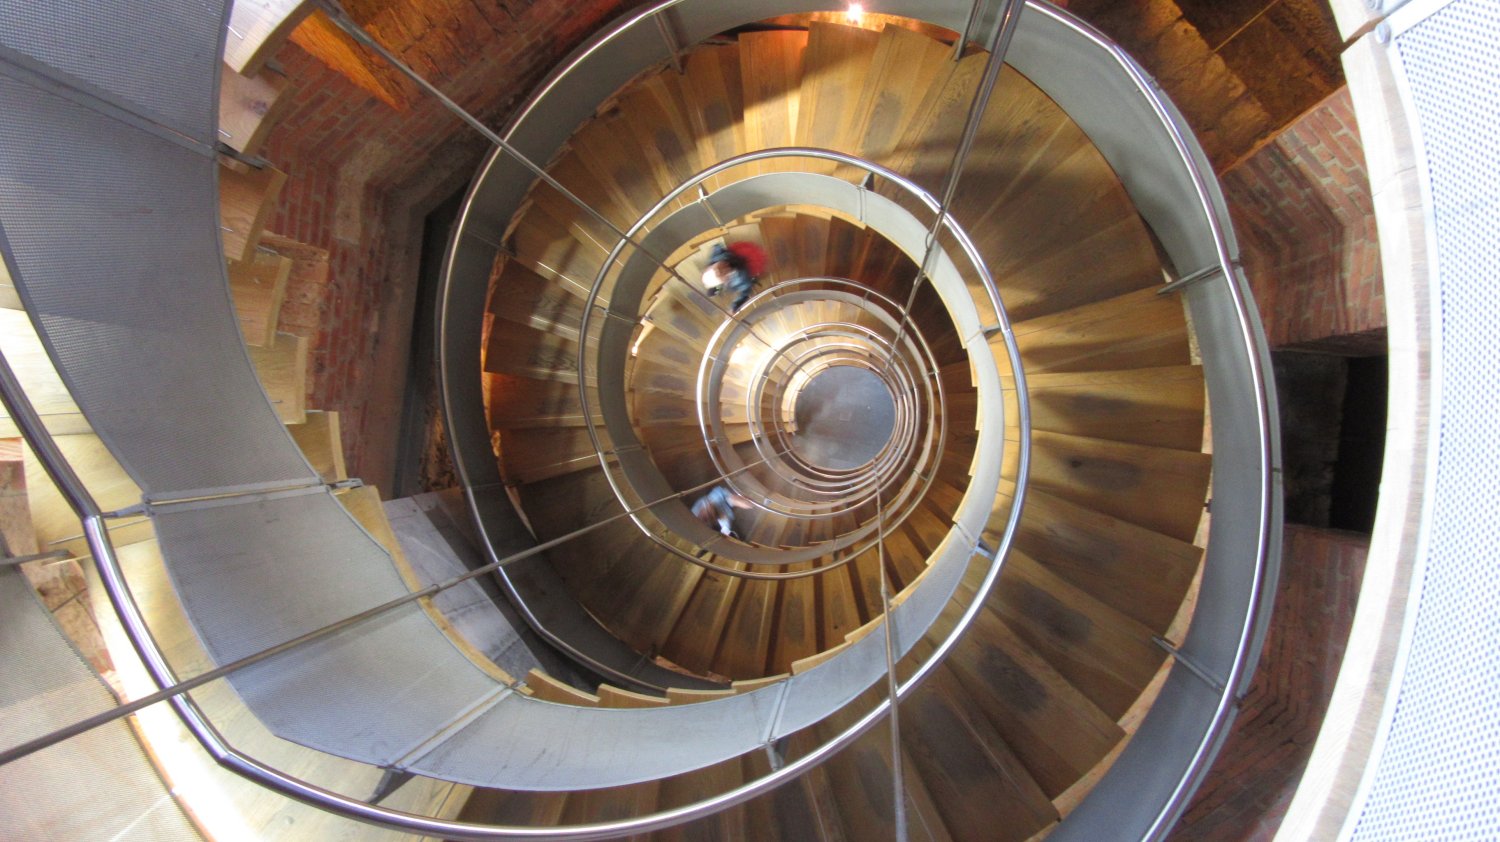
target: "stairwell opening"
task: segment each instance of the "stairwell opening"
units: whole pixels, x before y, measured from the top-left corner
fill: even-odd
[[[875,373],[855,366],[835,366],[813,375],[797,397],[795,413],[798,431],[793,443],[800,455],[812,464],[832,470],[845,470],[858,467],[872,460],[890,440],[894,429],[895,407],[890,391]]]

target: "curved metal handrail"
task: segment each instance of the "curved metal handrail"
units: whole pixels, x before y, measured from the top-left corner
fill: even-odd
[[[1252,382],[1260,466],[1260,511],[1257,543],[1251,561],[1254,566],[1249,602],[1230,672],[1224,683],[1215,712],[1194,753],[1194,758],[1148,832],[1148,839],[1165,835],[1172,817],[1184,810],[1199,778],[1206,772],[1232,719],[1241,692],[1255,666],[1248,656],[1264,633],[1269,619],[1269,602],[1275,595],[1264,586],[1271,552],[1275,488],[1272,481],[1275,446],[1271,443],[1276,421],[1272,416],[1266,375],[1257,351],[1261,346],[1256,333],[1256,312],[1235,280],[1238,263],[1231,250],[1226,232],[1232,223],[1222,218],[1209,186],[1212,177],[1187,138],[1191,131],[1157,93],[1161,89],[1130,55],[1098,29],[1070,14],[1042,5],[1030,7],[1074,29],[1104,50],[1133,82],[1173,142],[1173,147],[1190,179],[1209,231],[1224,291],[1234,309]]]
[[[710,443],[722,440],[722,418],[707,416],[706,407],[719,405],[717,379],[708,372],[712,360],[714,372],[720,371],[723,357],[713,352],[720,346],[727,322],[709,340],[701,360],[697,379],[696,400],[701,437],[716,470],[725,474],[734,466],[725,459],[739,456],[730,449],[721,455]],[[873,499],[873,492],[844,502],[839,510],[819,507],[815,514],[799,514],[798,510],[810,506],[776,505],[751,499],[752,504],[765,511],[791,518],[826,518],[858,508]],[[866,486],[872,489],[889,486],[893,472],[902,460],[899,452],[893,452],[890,464],[872,468],[869,481],[843,484],[849,490]],[[928,396],[929,421],[939,419],[946,406],[940,385],[934,390],[932,381],[925,378],[922,382]],[[852,336],[859,334],[889,352],[893,341],[880,336],[870,329],[857,325],[842,326],[843,335]],[[795,333],[784,338],[763,365],[770,365],[796,343],[799,334]],[[924,447],[924,463],[944,438],[945,428],[939,425],[936,434],[929,437]],[[903,358],[900,374],[904,385],[914,390],[916,381],[906,366]],[[779,461],[763,460],[765,465],[784,479],[795,482],[798,478],[781,474],[777,468]],[[764,381],[757,381],[755,394],[747,397],[747,403],[758,411],[758,395]],[[768,294],[783,287],[823,279],[803,279],[778,285],[761,294]],[[931,362],[930,349],[924,341],[921,346]],[[754,439],[759,454],[766,456],[758,439]],[[783,441],[783,453],[790,449],[790,442]],[[751,413],[752,430],[755,425],[755,414]],[[938,400],[932,401],[935,392]],[[833,325],[822,325],[831,329]]]
[[[592,406],[585,386],[588,362],[587,343],[594,307],[610,274],[627,246],[633,245],[647,225],[673,203],[711,177],[747,164],[778,158],[807,158],[846,165],[887,181],[905,192],[934,214],[934,229],[948,232],[978,276],[990,304],[1000,323],[1000,331],[1008,335],[1011,329],[993,277],[966,232],[955,220],[943,213],[943,204],[915,182],[885,167],[846,153],[810,147],[779,147],[743,153],[706,168],[682,182],[626,228],[601,265],[588,294],[579,329],[579,397],[584,418],[592,417]],[[583,426],[614,493],[623,504],[627,498],[609,468],[606,451],[593,424]],[[711,564],[661,540],[641,518],[633,518],[641,532],[678,558],[708,568]],[[936,475],[919,472],[912,477],[924,480],[924,492],[911,496],[900,516],[904,518],[925,494]],[[791,578],[786,574],[754,574],[750,571],[715,567],[723,573],[743,578]],[[650,258],[672,276],[701,295],[696,286],[654,256]],[[928,244],[933,250],[924,261],[923,275],[932,255],[941,253],[933,236]],[[827,571],[828,566],[798,572],[802,577]],[[724,330],[740,321],[732,316],[719,329]],[[1028,458],[1029,438],[1023,437],[1023,458]],[[1028,400],[1023,388],[1017,390],[1018,403]],[[1012,370],[1020,374],[1019,356],[1012,360]],[[946,413],[942,414],[943,435],[946,439]],[[845,549],[835,542],[830,551]],[[716,540],[703,548],[713,549]],[[831,567],[848,562],[848,557]],[[860,553],[876,544],[870,543]],[[802,559],[788,559],[789,564]],[[1024,387],[1024,378],[1017,383]]]
[[[647,817],[572,828],[483,827],[416,816],[364,802],[308,784],[246,756],[224,742],[222,736],[203,717],[191,700],[180,695],[186,688],[172,685],[175,679],[129,593],[122,576],[99,508],[75,476],[69,477],[55,447],[45,448],[48,468],[59,478],[66,498],[83,520],[88,544],[100,563],[109,595],[154,680],[164,687],[175,686],[170,700],[184,724],[221,765],[286,796],[350,817],[389,827],[457,839],[534,838],[599,838],[666,827],[752,797],[805,770],[863,733],[920,680],[956,642],[982,605],[982,598],[998,574],[1002,552],[995,552],[975,601],[917,675],[900,684],[892,697],[879,703],[860,720],[807,755],[766,776],[715,798]],[[50,444],[50,438],[32,415],[28,429],[35,435],[35,441]],[[1021,510],[1018,502],[1006,532],[1006,543],[1012,535]],[[498,568],[500,561],[465,574],[464,580]],[[1019,377],[1019,355],[1011,341],[1007,349]],[[428,589],[399,600],[403,605],[437,591]],[[539,552],[554,544],[542,544],[504,561]],[[1029,415],[1022,404],[1022,430],[1029,430]],[[1027,456],[1023,448],[1020,476],[1025,477]],[[366,614],[344,620],[341,624],[359,622]],[[370,610],[379,612],[397,604],[391,603]],[[287,645],[301,645],[302,638]]]

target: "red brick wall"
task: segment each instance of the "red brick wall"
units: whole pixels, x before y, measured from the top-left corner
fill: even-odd
[[[281,328],[310,337],[309,407],[340,411],[349,472],[389,489],[414,290],[421,218],[437,203],[462,186],[489,147],[481,136],[444,111],[433,98],[412,93],[409,108],[398,113],[295,45],[288,42],[275,58],[293,84],[292,102],[273,131],[262,154],[289,177],[268,230],[329,251],[331,272],[327,282],[290,289]],[[539,4],[522,0],[476,0],[457,3],[431,3],[442,11],[427,15],[422,3],[399,4],[365,22],[374,35],[476,116],[496,128],[555,64],[589,34],[630,4],[614,0]]]
[[[1381,330],[1386,324],[1377,239],[1365,163],[1347,88],[1330,97],[1250,158],[1223,175],[1222,180],[1242,249],[1245,266],[1273,347],[1300,345],[1361,333],[1378,337],[1373,352],[1382,349]]]
[[[1256,673],[1219,758],[1169,839],[1173,842],[1236,842],[1272,839],[1294,794],[1323,718],[1347,641],[1369,546],[1369,536],[1291,524],[1285,528],[1281,576],[1267,640]]]

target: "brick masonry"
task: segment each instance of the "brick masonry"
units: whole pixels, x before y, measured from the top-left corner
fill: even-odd
[[[1386,324],[1377,235],[1365,163],[1348,92],[1344,87],[1299,119],[1262,149],[1223,175],[1222,181],[1240,241],[1245,267],[1273,347],[1301,347],[1355,354],[1382,352]]]
[[[340,411],[349,473],[391,490],[423,220],[429,210],[463,185],[489,147],[483,138],[446,113],[434,99],[407,90],[406,109],[397,111],[289,41],[275,57],[293,86],[292,101],[271,135],[263,155],[289,176],[268,230],[329,252],[328,280],[289,289],[282,327],[310,338],[309,407]],[[483,0],[434,3],[348,4],[351,12],[382,42],[486,124],[498,128],[517,104],[567,52],[625,5],[613,0],[566,4]]]
[[[1271,840],[1284,817],[1311,751],[1330,698],[1349,634],[1370,542],[1366,535],[1290,524],[1285,528],[1281,575],[1269,631],[1256,674],[1240,708],[1239,715],[1217,761],[1169,839],[1173,842],[1242,842]]]

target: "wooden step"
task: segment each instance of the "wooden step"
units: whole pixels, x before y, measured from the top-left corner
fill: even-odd
[[[643,783],[613,788],[575,791],[569,794],[561,819],[562,824],[586,824],[646,815],[654,811],[657,802],[660,785],[656,780]],[[620,837],[631,842],[644,842],[650,838],[649,834]]]
[[[283,95],[291,85],[283,75],[267,70],[250,75],[243,74],[223,64],[221,71],[218,118],[219,140],[246,156],[256,156],[273,128],[287,109],[292,98]],[[229,41],[235,40],[231,33]]]
[[[569,793],[527,792],[481,788],[476,788],[470,795],[458,817],[460,821],[468,823],[514,826],[553,826],[560,823]]]
[[[848,151],[855,150],[864,131],[860,107],[864,104],[864,92],[880,33],[856,27],[814,22],[809,28],[803,59],[802,82],[798,89],[799,100],[794,145]],[[805,164],[811,172],[832,173],[835,168],[833,163]]]
[[[756,678],[778,671],[767,668],[774,631],[774,622],[779,586],[775,581],[745,580],[739,586],[725,626],[724,633],[712,665],[713,672],[735,679]]]
[[[625,608],[614,620],[612,625],[623,639],[639,652],[648,653],[661,651],[686,608],[704,572],[703,568],[677,557],[658,547],[646,549],[653,561],[647,566],[648,572],[641,578]]]
[[[641,708],[664,707],[668,706],[669,702],[665,697],[646,694],[633,691],[607,684],[601,684],[597,689],[597,695],[599,699],[599,706],[617,708]]]
[[[1189,365],[1115,371],[1071,372],[1027,375],[1033,429],[1079,436],[1200,452],[1203,444],[1206,395],[1201,368]],[[1007,401],[1007,427],[1017,425],[1014,401]],[[1012,378],[1001,377],[1006,390],[1014,390]]]
[[[1039,489],[1030,490],[1015,546],[1094,598],[1137,620],[1158,634],[1164,634],[1174,618],[1201,562],[1203,550],[1196,546],[1084,507]]]
[[[856,122],[862,128],[853,147],[844,147],[864,158],[894,168],[907,154],[900,141],[915,127],[924,124],[955,66],[949,45],[899,26],[887,26],[882,32],[865,79],[859,87],[860,93]]]
[[[857,840],[881,840],[897,838],[892,781],[893,752],[888,727],[876,727],[859,738],[850,746],[832,757],[824,766],[849,838]],[[951,842],[952,838],[942,820],[940,810],[932,798],[907,750],[902,748],[902,763],[908,839],[926,842]],[[826,740],[851,724],[856,717],[846,708],[832,716],[818,730]]]
[[[338,482],[348,478],[346,470],[340,427],[339,412],[310,410],[305,413],[304,423],[289,426],[288,431],[306,459],[326,483]]]
[[[486,393],[491,428],[554,427],[577,427],[585,424],[577,386],[572,383],[505,374],[485,373]],[[593,407],[595,423],[602,423],[596,398]]]
[[[740,74],[743,93],[744,151],[793,145],[799,120],[800,87],[802,80],[802,55],[808,40],[808,33],[792,30],[743,33],[739,39]],[[772,172],[801,168],[797,163],[763,162],[749,168],[754,172]]]
[[[589,296],[596,276],[608,254],[607,237],[591,219],[586,218],[580,209],[548,190],[532,196],[527,206],[518,214],[507,239],[514,252],[513,260],[550,282],[567,287],[568,292],[582,300]],[[590,224],[597,231],[573,230]]]
[[[824,769],[818,765],[800,776],[745,805],[747,821],[757,832],[756,838],[772,840],[820,842],[852,842],[846,835],[839,809]],[[757,752],[745,755],[743,761],[746,777],[760,777],[770,772],[765,754]],[[788,756],[796,756],[805,753],[811,748],[809,733],[801,732],[788,738]]]
[[[35,537],[41,552],[64,550],[79,558],[90,555],[78,517],[56,488],[31,449],[27,446],[23,451],[27,498]],[[53,441],[103,512],[122,509],[141,503],[141,491],[97,436],[88,433],[56,436]],[[154,527],[145,515],[109,520],[108,526],[111,539],[117,548],[154,538]]]
[[[674,188],[719,158],[708,160],[701,156],[685,91],[685,78],[675,73],[662,72],[646,78],[621,98],[621,111],[632,118],[625,125],[635,136],[636,143],[651,156],[650,163],[653,170],[665,176],[669,187]]]
[[[316,4],[305,0],[236,0],[230,7],[227,36],[224,47],[224,60],[236,73],[255,75],[302,20],[316,8]]]
[[[663,656],[693,672],[706,673],[710,671],[741,587],[746,580],[716,571],[704,571],[687,605],[662,650]],[[721,565],[743,570],[743,564],[720,561]]]
[[[582,198],[588,196],[597,210],[603,213],[622,231],[632,225],[675,185],[654,145],[649,149],[638,141],[637,131],[650,135],[650,130],[637,122],[641,117],[621,108],[607,108],[571,137],[570,143],[577,156],[576,160],[590,176],[593,196],[587,188],[575,191]],[[606,245],[613,246],[612,238]]]
[[[1059,818],[1049,799],[983,715],[976,712],[966,700],[966,691],[946,669],[939,668],[900,708],[903,744],[910,753],[914,766],[940,810],[945,826],[954,840],[1025,840]],[[1005,816],[1004,823],[997,822],[996,816]]]
[[[977,51],[955,63],[950,72],[934,79],[924,96],[921,110],[908,124],[908,128],[892,152],[893,168],[911,178],[930,192],[939,192],[952,163],[953,151],[957,148],[974,95],[986,64],[986,55]]]
[[[247,262],[252,258],[265,226],[275,209],[280,192],[286,181],[286,174],[270,166],[258,169],[237,164],[230,166],[221,164],[219,168],[219,202],[221,233],[225,258],[230,261]]]
[[[272,251],[256,249],[248,261],[228,263],[228,275],[231,295],[246,345],[265,347],[274,344],[279,317],[294,262]]]
[[[92,430],[61,379],[25,311],[18,309],[0,308],[0,350],[48,431],[56,435],[91,434]],[[22,434],[0,406],[0,438],[18,438]]]
[[[287,333],[277,333],[272,343],[264,347],[249,346],[247,350],[257,376],[280,420],[287,425],[304,423],[306,416],[307,370],[308,362],[308,343],[307,338]]]
[[[1133,369],[1190,364],[1185,318],[1182,309],[1182,302],[1171,296],[1159,296],[1153,287],[1107,300],[1015,324],[1014,331],[1027,374]],[[995,337],[990,344],[997,354],[1004,354],[1004,349]]]
[[[747,149],[746,126],[743,118],[745,97],[740,68],[739,44],[721,46],[710,46],[692,51],[685,58],[681,89],[684,105],[699,152],[700,159],[706,161],[722,161]],[[706,187],[712,190],[736,175],[732,173],[706,182]]]
[[[1076,588],[1022,552],[1012,551],[1005,561],[1000,581],[988,603],[1002,619],[1052,666],[1112,718],[1121,717],[1150,682],[1165,659],[1165,651],[1153,644],[1151,630]]]
[[[971,699],[1010,747],[1049,798],[1057,797],[1090,771],[1125,735],[1121,727],[1060,673],[995,613],[984,609],[977,614],[969,635],[955,647],[947,662]]]
[[[534,667],[526,676],[526,685],[533,697],[543,701],[586,707],[599,706],[599,696],[578,689]]]
[[[1033,431],[1030,486],[1094,510],[1116,517],[1183,541],[1192,541],[1203,515],[1211,462],[1209,454]]]
[[[578,339],[584,300],[576,295],[574,288],[553,283],[517,261],[507,260],[492,284],[487,310],[503,320],[574,340]]]
[[[495,329],[490,332],[489,343],[486,349],[484,363],[486,372],[576,384],[578,380],[578,343],[574,340],[521,325],[507,324],[504,329]],[[592,378],[592,363],[589,369]]]
[[[744,781],[742,759],[734,758],[685,775],[674,776],[663,780],[658,793],[658,805],[660,809],[668,809],[694,803],[720,794],[736,787]],[[757,833],[757,829],[747,826],[745,808],[738,806],[689,823],[658,832],[652,838],[658,842],[754,842],[761,837]]]
[[[820,646],[817,581],[825,576],[813,576],[783,581],[780,585],[768,672],[776,673],[790,671],[794,662],[816,654],[824,647]],[[785,572],[805,571],[813,567],[809,562],[784,567]],[[842,642],[841,637],[833,643]]]

